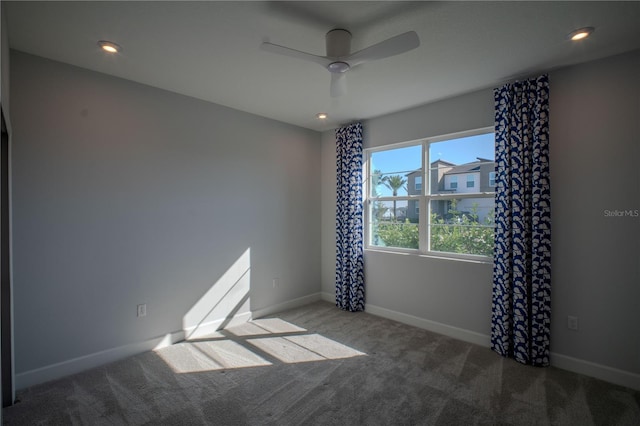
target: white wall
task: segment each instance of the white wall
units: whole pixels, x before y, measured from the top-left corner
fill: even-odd
[[[638,79],[640,51],[629,54],[559,70],[550,74],[552,213],[553,238],[552,315],[552,361],[554,365],[635,387],[640,389],[640,218],[605,218],[603,209],[640,209],[639,147],[640,95]],[[408,255],[369,251],[365,253],[366,308],[372,312],[488,345],[490,330],[492,265],[472,263]],[[365,146],[369,147],[484,127],[493,125],[493,95],[491,90],[485,90],[364,122]],[[324,298],[334,297],[335,252],[334,241],[328,237],[335,208],[335,162],[328,154],[335,144],[333,134],[323,133],[322,177],[323,193],[322,287]],[[579,332],[567,330],[567,315],[579,316]]]
[[[13,176],[15,344],[18,387],[45,377],[37,372],[95,355],[96,359],[118,347],[141,348],[135,344],[196,325],[199,317],[215,311],[213,304],[236,284],[231,305],[241,302],[240,290],[250,286],[250,308],[254,312],[319,293],[320,285],[320,134],[187,97],[18,52],[12,51]],[[147,317],[136,319],[136,304],[147,303]],[[248,313],[248,303],[237,307],[237,314]],[[274,289],[273,278],[279,278],[279,286]]]

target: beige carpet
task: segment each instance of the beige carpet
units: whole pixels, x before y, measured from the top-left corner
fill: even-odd
[[[346,313],[326,302],[320,302],[220,332],[207,338],[179,344],[18,392],[19,403],[4,410],[4,423],[11,425],[464,425],[640,425],[640,392],[558,369],[528,367],[500,357],[488,349],[363,313]]]

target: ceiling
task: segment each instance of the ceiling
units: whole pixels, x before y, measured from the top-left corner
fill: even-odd
[[[11,48],[201,99],[273,119],[320,131],[337,127],[341,123],[366,119],[484,88],[494,87],[508,81],[565,66],[640,48],[640,2],[364,2],[261,2],[115,1],[104,2],[4,1]],[[338,99],[329,96],[330,73],[319,65],[260,51],[259,46],[263,40],[320,55],[325,55],[324,34],[332,28],[344,28],[353,32],[352,52],[410,30],[417,31],[421,41],[420,47],[404,54],[354,67],[347,75],[348,93]],[[582,26],[592,26],[597,29],[589,39],[572,43],[565,36],[571,31]],[[111,57],[98,49],[97,41],[106,39],[120,44],[123,50]],[[330,118],[322,122],[314,117],[318,112],[327,112]]]

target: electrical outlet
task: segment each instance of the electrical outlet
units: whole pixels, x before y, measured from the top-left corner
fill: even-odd
[[[273,281],[273,288],[279,288],[280,286],[280,279],[278,278],[274,278]]]
[[[137,317],[142,317],[146,316],[147,312],[146,308],[146,304],[141,304],[137,305]]]
[[[573,330],[578,330],[578,317],[574,316],[568,316],[567,319],[567,325],[568,329]]]

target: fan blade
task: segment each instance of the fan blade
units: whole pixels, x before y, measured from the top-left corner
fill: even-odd
[[[261,50],[282,55],[300,59],[317,63],[325,68],[333,61],[328,58],[311,54],[275,44],[268,42],[263,42],[260,46]]]
[[[376,44],[340,59],[346,62],[352,67],[366,62],[385,58],[397,55],[409,51],[418,47],[420,43],[417,33],[413,31],[409,31]]]
[[[346,79],[346,73],[332,73],[331,76],[330,97],[339,97],[345,94],[347,90]]]

